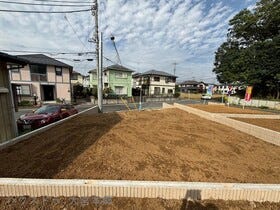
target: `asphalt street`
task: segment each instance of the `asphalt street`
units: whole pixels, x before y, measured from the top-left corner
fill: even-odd
[[[127,106],[123,104],[104,104],[103,107],[103,112],[105,113],[119,111],[128,111],[128,110],[128,106],[131,111],[132,110],[139,109],[139,103],[135,104],[134,103],[130,103],[130,105],[129,103],[127,108]],[[162,103],[164,102],[145,102],[143,103],[142,104],[142,109],[158,109],[162,108]],[[18,112],[15,113],[15,118],[18,119],[22,114],[33,112],[34,108],[20,108]],[[79,113],[80,112],[90,108],[98,105],[86,104],[80,104],[75,106]],[[176,101],[177,103],[188,104],[201,103],[200,101],[192,100],[179,100],[181,101]],[[174,102],[167,102],[165,103],[170,103],[172,104]]]

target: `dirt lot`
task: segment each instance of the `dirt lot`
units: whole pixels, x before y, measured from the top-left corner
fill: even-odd
[[[255,202],[241,201],[230,201],[214,200],[198,201],[176,200],[155,199],[143,198],[145,199],[135,198],[100,198],[96,197],[84,198],[73,197],[69,198],[63,197],[54,198],[50,197],[41,197],[37,198],[23,197],[0,197],[0,207],[2,210],[19,209],[51,209],[55,210],[68,209],[101,210],[99,209],[108,210],[115,210],[119,209],[124,210],[149,209],[154,210],[169,210],[173,209],[184,210],[216,210],[220,209],[237,210],[246,210],[250,209],[259,210],[279,210],[280,206],[280,203],[270,203],[266,202],[262,203]]]
[[[278,119],[261,119],[245,118],[231,118],[234,119],[244,122],[248,123],[262,127],[270,129],[275,131],[280,132],[280,120]]]
[[[110,179],[117,180],[150,180],[228,182],[273,183],[280,183],[280,147],[265,142],[220,124],[209,121],[176,109],[168,110],[98,114],[84,114],[56,127],[2,151],[0,155],[0,177],[61,178]]]
[[[245,109],[234,107],[230,107],[223,105],[211,105],[193,104],[188,105],[188,106],[199,109],[205,111],[213,113],[219,113],[236,114],[274,114],[270,112],[269,112],[254,110],[250,109],[245,107]]]

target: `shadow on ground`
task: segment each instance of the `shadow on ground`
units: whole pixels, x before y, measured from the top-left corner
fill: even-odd
[[[218,208],[215,204],[209,203],[204,203],[200,202],[202,198],[201,194],[201,190],[187,190],[186,194],[185,199],[184,199],[182,204],[180,210],[218,210]]]
[[[0,177],[38,178],[53,178],[58,173],[64,170],[70,164],[81,154],[90,147],[95,145],[97,141],[113,127],[121,121],[121,117],[117,113],[105,114],[96,114],[94,110],[93,111],[80,115],[46,131],[17,144],[5,149],[0,152]]]

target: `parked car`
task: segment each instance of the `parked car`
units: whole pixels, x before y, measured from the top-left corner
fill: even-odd
[[[207,94],[203,94],[201,98],[203,100],[211,100],[212,96]]]
[[[28,130],[33,130],[47,125],[57,121],[75,114],[79,112],[74,107],[74,106],[66,104],[62,104],[62,105],[58,104],[54,104],[52,105],[44,105],[32,113],[27,113],[23,115],[21,115],[17,122],[18,129],[21,131]]]

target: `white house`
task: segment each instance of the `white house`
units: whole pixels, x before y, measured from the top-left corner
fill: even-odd
[[[137,73],[132,76],[133,78],[133,87],[136,88],[140,88],[142,89],[143,95],[171,95],[175,93],[175,87],[176,79],[177,77],[168,73],[161,71],[153,70],[152,70],[142,73]]]

